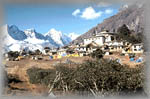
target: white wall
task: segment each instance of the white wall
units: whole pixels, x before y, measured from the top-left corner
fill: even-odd
[[[133,44],[132,49],[132,51],[136,53],[142,53],[143,51],[142,46],[138,45],[134,46]],[[136,50],[135,51],[135,49],[136,49]]]
[[[106,36],[106,41],[104,42],[108,42],[112,41],[111,37],[113,36],[110,35],[108,36]]]
[[[84,39],[84,45],[86,45],[92,43],[93,40],[95,42],[99,45],[103,45],[105,41],[105,38],[103,36],[92,38]]]
[[[86,48],[82,47],[80,48],[76,48],[77,51],[86,51]]]

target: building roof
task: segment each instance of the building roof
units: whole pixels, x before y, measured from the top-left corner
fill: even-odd
[[[86,47],[98,47],[99,46],[96,42],[92,41],[91,43],[86,45]]]
[[[84,37],[84,39],[95,38],[100,37],[104,37],[104,35],[100,34],[102,35],[98,35],[94,36],[93,35],[88,37]]]
[[[138,43],[136,44],[132,44],[138,46],[140,45],[143,45],[143,43]]]
[[[116,34],[113,32],[109,32],[108,30],[104,30],[99,33],[104,34]]]
[[[85,39],[92,38],[101,37],[105,37],[106,34],[111,35],[116,35],[116,33],[105,31],[101,31],[103,32],[100,32],[94,35],[87,37],[83,38]]]

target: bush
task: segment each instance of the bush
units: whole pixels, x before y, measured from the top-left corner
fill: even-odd
[[[44,69],[38,68],[32,67],[34,68],[31,68],[27,70],[27,75],[28,73],[30,83],[35,84],[42,84],[47,85],[52,82],[55,76],[55,71],[52,69]]]
[[[126,66],[123,66],[118,63],[115,61],[101,60],[103,61],[94,61],[96,62],[91,61],[84,64],[82,64],[82,66],[77,68],[76,79],[84,85],[85,86],[79,86],[83,89],[89,91],[89,89],[91,89],[95,91],[97,89],[97,91],[104,92],[109,92],[113,93],[114,92],[129,91],[135,91],[136,93],[137,89],[138,89],[142,88],[144,79],[143,80],[143,75],[140,69],[132,69]],[[95,87],[97,86],[97,88]],[[78,88],[77,89],[78,91]]]
[[[80,64],[75,68],[70,68],[64,65],[59,64],[59,65],[54,68],[56,69],[50,69],[44,70],[46,69],[32,68],[27,71],[31,83],[39,83],[47,85],[49,84],[52,85],[56,76],[57,76],[56,71],[59,72],[59,80],[55,83],[54,88],[56,90],[76,92],[77,91],[85,91],[90,92],[94,95],[95,94],[103,93],[102,94],[110,93],[113,94],[117,94],[126,93],[124,94],[132,93],[143,92],[144,84],[144,75],[143,66],[141,66],[141,65],[136,68],[129,68],[128,66],[124,66],[120,64],[117,61],[102,59],[100,61],[94,60],[96,61],[90,61],[92,60],[87,61],[82,64]]]
[[[19,52],[17,51],[9,51],[8,53],[8,57],[11,58],[17,58],[19,56]]]
[[[118,28],[117,32],[118,32],[117,40],[125,40],[129,42],[134,44],[138,43],[142,43],[143,42],[145,38],[142,32],[140,33],[138,33],[134,34],[136,33],[132,33],[131,29],[130,31],[129,29],[124,23],[122,26]]]
[[[89,55],[93,58],[99,59],[103,58],[103,57],[105,53],[100,49],[97,49],[92,53]]]
[[[36,51],[35,49],[35,54],[38,55],[42,54],[41,53],[41,52],[38,48]]]

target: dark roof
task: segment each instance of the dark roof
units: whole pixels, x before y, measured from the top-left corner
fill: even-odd
[[[144,45],[142,43],[138,43],[136,44],[132,44],[135,45]]]

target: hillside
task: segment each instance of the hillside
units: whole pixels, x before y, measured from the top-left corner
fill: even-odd
[[[88,37],[92,35],[95,31],[95,29],[98,33],[99,32],[104,29],[106,29],[110,31],[116,32],[118,28],[124,24],[126,24],[130,30],[134,31],[134,33],[138,33],[143,31],[144,25],[144,6],[142,5],[143,6],[135,5],[129,5],[131,6],[126,6],[126,8],[120,8],[119,12],[115,15],[110,17],[110,18],[105,19],[104,21],[91,29],[82,35],[78,37],[78,38],[71,42],[71,44],[81,43],[82,42],[84,37]]]

